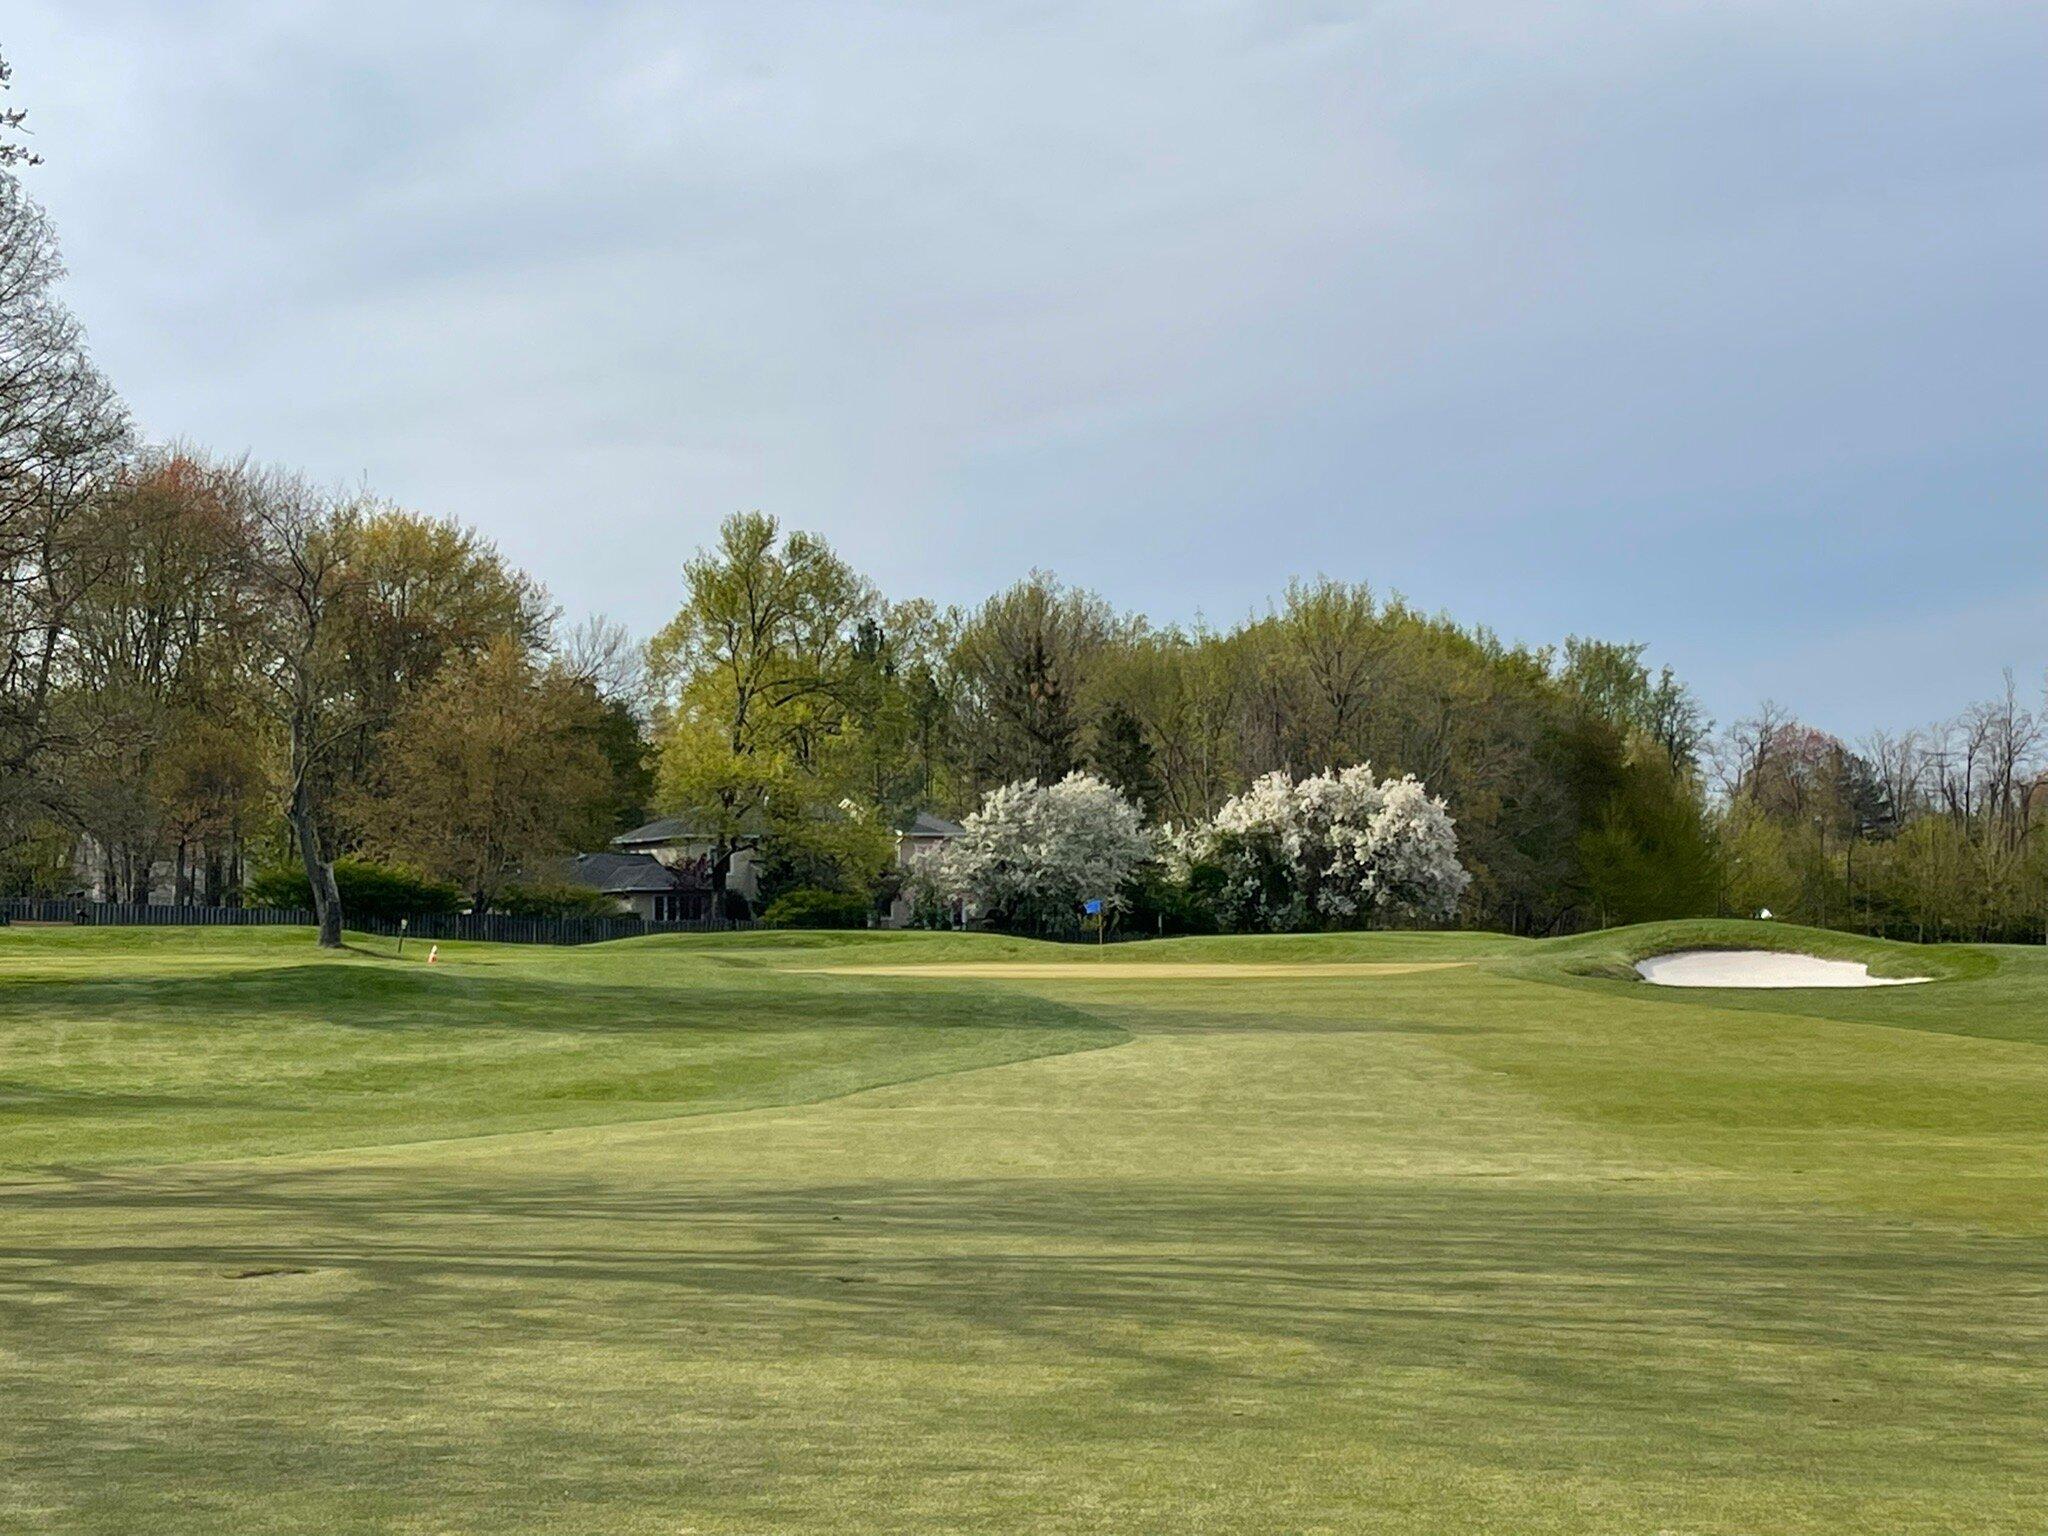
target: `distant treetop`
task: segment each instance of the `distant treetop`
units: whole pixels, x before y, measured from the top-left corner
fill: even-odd
[[[25,133],[26,111],[17,107],[0,107],[0,171],[20,165],[33,165],[41,163],[41,157],[20,141],[19,136]],[[0,93],[11,88],[12,67],[0,56]]]

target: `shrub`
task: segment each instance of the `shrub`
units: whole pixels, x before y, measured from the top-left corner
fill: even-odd
[[[826,890],[880,897],[882,884],[893,875],[895,839],[880,816],[849,801],[832,811],[804,816],[776,827],[759,852],[756,880],[760,901],[770,905],[784,895],[807,890]]]
[[[493,910],[507,915],[535,917],[607,917],[623,915],[616,898],[585,886],[540,882],[506,887],[493,902]]]
[[[453,886],[433,880],[410,868],[347,857],[335,861],[334,870],[345,917],[362,916],[387,919],[458,912],[465,906],[464,895]],[[311,888],[302,868],[294,864],[274,866],[259,872],[245,883],[244,898],[251,905],[309,909],[312,905]]]
[[[764,922],[775,928],[818,928],[839,929],[865,927],[870,909],[868,901],[861,896],[811,887],[788,891],[771,902],[764,914]]]
[[[9,846],[0,847],[0,897],[52,898],[78,891],[80,883],[72,862],[72,837],[62,829],[50,824],[34,824],[17,834]]]
[[[1170,936],[1204,935],[1217,933],[1216,901],[1225,878],[1222,870],[1214,865],[1196,864],[1177,879],[1157,861],[1145,865],[1127,887],[1128,909],[1122,918],[1122,927],[1135,934]]]

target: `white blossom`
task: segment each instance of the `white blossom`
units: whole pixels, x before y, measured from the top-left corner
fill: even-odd
[[[1152,852],[1153,839],[1143,826],[1141,811],[1105,781],[1076,772],[1050,786],[1027,780],[990,791],[940,858],[939,874],[949,890],[982,912],[1010,925],[1044,931],[1069,931],[1078,925],[1079,904],[1097,898],[1117,906],[1121,889]]]
[[[1432,798],[1416,778],[1376,781],[1368,764],[1293,781],[1283,772],[1268,773],[1222,807],[1209,827],[1185,840],[1179,855],[1190,863],[1202,859],[1222,869],[1221,916],[1229,927],[1279,929],[1342,926],[1369,912],[1442,919],[1451,916],[1471,878],[1458,861],[1454,823],[1441,800]]]

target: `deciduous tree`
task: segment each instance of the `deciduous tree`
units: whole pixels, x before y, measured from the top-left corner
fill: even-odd
[[[835,803],[840,796],[823,774],[831,742],[845,726],[846,700],[860,623],[876,609],[874,590],[814,534],[782,533],[774,518],[749,512],[725,520],[718,543],[686,564],[683,608],[650,645],[650,667],[664,701],[656,797],[663,812],[684,817],[712,843],[712,886],[723,896],[736,855],[759,846],[775,825],[792,825],[814,805]]]
[[[970,762],[976,785],[999,784],[1030,778],[1051,784],[1081,765],[1090,715],[1088,692],[1094,667],[1121,632],[1128,629],[1099,595],[1065,587],[1047,573],[1037,573],[984,603],[963,625],[950,660],[958,679]]]
[[[318,923],[319,946],[340,948],[344,911],[323,824],[331,822],[332,761],[361,726],[356,701],[347,684],[352,665],[343,640],[343,618],[354,578],[350,562],[353,536],[360,523],[357,509],[288,474],[256,471],[244,466],[230,480],[243,530],[242,560],[259,678],[267,708],[285,742],[284,814],[305,873]]]
[[[602,718],[591,694],[577,679],[533,663],[515,638],[503,635],[476,657],[457,659],[411,696],[379,743],[387,771],[381,792],[357,805],[354,815],[374,850],[459,886],[484,911],[527,869],[551,857],[600,844],[612,831],[612,771],[597,742]]]
[[[113,392],[86,354],[81,327],[55,293],[63,271],[51,222],[0,163],[0,841],[11,827],[32,826],[51,812],[51,774],[43,758],[55,742],[51,706],[73,610],[96,576],[90,544],[79,536],[78,523],[110,484],[130,439],[127,419]]]

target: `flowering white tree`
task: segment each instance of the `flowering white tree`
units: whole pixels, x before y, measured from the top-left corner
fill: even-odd
[[[1224,877],[1218,896],[1219,915],[1228,926],[1273,930],[1345,926],[1372,912],[1440,919],[1451,917],[1471,878],[1458,861],[1455,826],[1445,807],[1411,776],[1382,782],[1363,764],[1293,782],[1285,772],[1268,773],[1222,807],[1214,821],[1189,839],[1183,855],[1215,865]]]
[[[1004,925],[1046,932],[1070,931],[1077,927],[1080,903],[1095,898],[1117,905],[1120,891],[1153,849],[1139,809],[1103,780],[1075,772],[1053,785],[1026,780],[993,790],[964,822],[964,832],[939,855],[939,874],[950,890]]]
[[[1411,775],[1381,784],[1382,802],[1366,831],[1362,844],[1371,868],[1373,900],[1381,911],[1446,921],[1454,915],[1472,877],[1459,860],[1455,823],[1442,799],[1430,796],[1421,782]]]
[[[907,925],[912,928],[943,929],[956,926],[959,913],[957,896],[945,871],[943,853],[934,851],[922,854],[913,859],[904,874],[900,894],[909,906]]]

